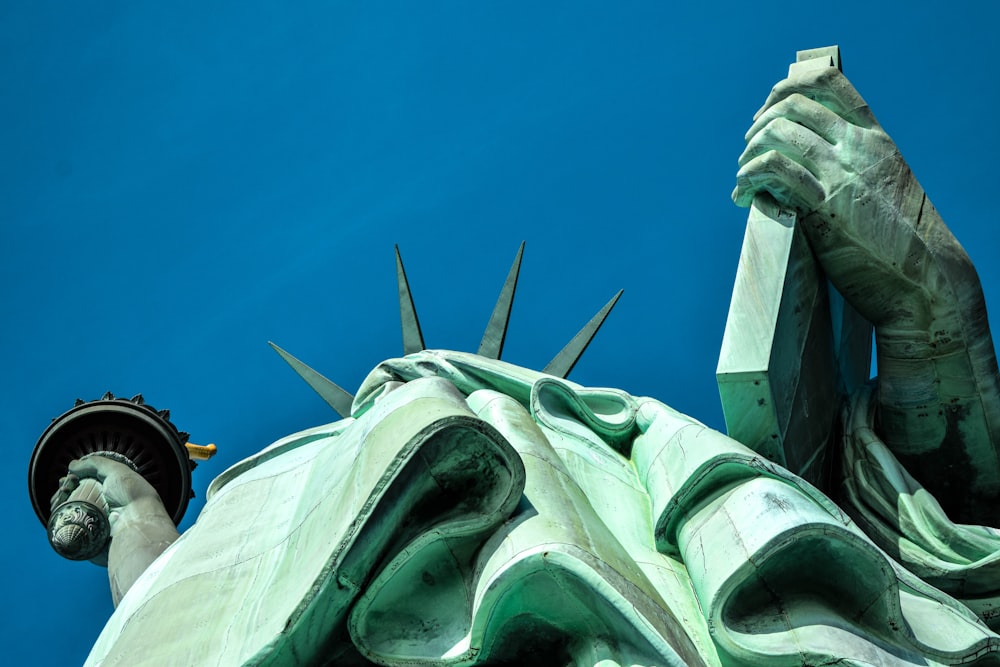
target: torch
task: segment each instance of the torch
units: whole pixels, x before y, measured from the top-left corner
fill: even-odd
[[[145,478],[157,492],[175,524],[180,523],[192,494],[191,473],[196,464],[194,459],[207,459],[215,453],[215,445],[199,446],[188,443],[188,434],[178,430],[170,420],[170,411],[156,409],[146,403],[140,394],[126,400],[118,398],[108,392],[99,400],[86,402],[78,399],[74,407],[53,420],[36,443],[29,465],[28,484],[31,501],[36,514],[47,530],[50,544],[63,557],[74,560],[99,559],[106,551],[111,537],[107,503],[103,500],[101,483],[93,479],[81,479],[67,499],[53,508],[49,502],[64,483],[73,484],[68,475],[70,461],[90,456],[102,456],[120,462]]]

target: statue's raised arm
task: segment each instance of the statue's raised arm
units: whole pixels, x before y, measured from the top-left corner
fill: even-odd
[[[936,211],[899,152],[858,92],[835,66],[798,70],[775,86],[748,131],[733,198],[740,206],[749,206],[756,197],[771,197],[782,207],[794,209],[821,266],[843,296],[875,325],[878,369],[876,431],[900,461],[933,494],[955,521],[994,524],[1000,483],[1000,380],[980,282],[969,258]]]

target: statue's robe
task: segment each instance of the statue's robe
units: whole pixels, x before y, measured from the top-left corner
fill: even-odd
[[[958,524],[950,520],[936,499],[912,476],[871,428],[875,418],[874,387],[868,386],[854,395],[844,415],[841,470],[842,486],[837,498],[868,536],[894,559],[926,582],[958,599],[996,630],[1000,628],[1000,529],[988,526]],[[997,525],[1000,525],[1000,507],[997,508]]]
[[[457,352],[427,351],[383,363],[365,379],[349,419],[288,436],[214,480],[206,506],[195,524],[146,571],[124,598],[91,653],[89,665],[385,664],[770,665],[844,664],[927,665],[994,661],[1000,641],[967,607],[915,577],[873,544],[846,514],[814,487],[726,437],[656,401],[614,390],[592,389],[497,361]]]

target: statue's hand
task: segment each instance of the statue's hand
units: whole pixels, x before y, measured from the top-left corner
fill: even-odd
[[[79,480],[90,478],[97,480],[102,486],[102,496],[108,505],[112,536],[115,536],[124,520],[131,519],[138,515],[153,512],[166,514],[159,495],[149,482],[127,465],[100,455],[90,455],[69,463],[69,474],[61,482],[57,497],[65,492],[66,498],[79,483]]]
[[[113,602],[116,606],[142,572],[178,537],[178,533],[157,492],[146,479],[126,465],[100,455],[90,455],[69,463],[69,473],[62,483],[57,496],[63,492],[63,486],[70,491],[83,479],[94,479],[101,483],[102,497],[108,505],[111,540],[107,561]]]
[[[920,278],[919,264],[926,258],[910,252],[924,211],[925,196],[895,145],[876,120],[866,103],[838,69],[829,67],[804,71],[776,85],[746,135],[747,146],[740,158],[734,200],[739,205],[748,207],[757,195],[770,195],[783,207],[795,210],[824,269],[845,296],[867,317],[877,324],[899,310],[899,299],[910,299],[923,287],[911,278]]]
[[[50,498],[50,510],[53,511],[59,506],[68,500],[71,494],[79,485],[79,478],[75,475],[71,473],[59,479],[59,487],[55,494]]]
[[[747,147],[739,159],[740,168],[733,199],[739,206],[749,206],[755,195],[767,191],[783,206],[794,208],[801,216],[820,211],[837,216],[852,212],[853,206],[845,197],[845,188],[875,190],[894,185],[881,183],[878,175],[887,170],[899,170],[902,159],[895,145],[877,122],[866,103],[838,69],[829,67],[807,71],[778,83],[754,118],[754,123],[746,134]]]
[[[775,86],[748,133],[733,198],[738,205],[749,206],[757,197],[772,198],[783,208],[793,209],[824,272],[850,304],[875,325],[879,375],[878,430],[885,443],[952,516],[962,522],[995,522],[995,507],[1000,495],[1000,380],[981,287],[971,261],[937,213],[892,142],[855,89],[836,68],[794,69],[794,75]]]

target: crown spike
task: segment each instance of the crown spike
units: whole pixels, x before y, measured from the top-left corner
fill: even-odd
[[[510,317],[511,310],[516,288],[525,242],[522,241],[493,311],[477,352],[478,355],[493,359],[500,359],[504,344]]]
[[[425,348],[422,334],[412,297],[399,251],[398,245],[394,245],[395,253],[400,310],[404,355],[421,351]]]
[[[351,410],[354,398],[351,394],[333,382],[311,368],[269,340],[269,344],[310,387],[343,418],[351,416]]]
[[[615,295],[573,338],[549,363],[541,372],[564,378],[568,376],[596,334],[624,291],[620,289]]]

